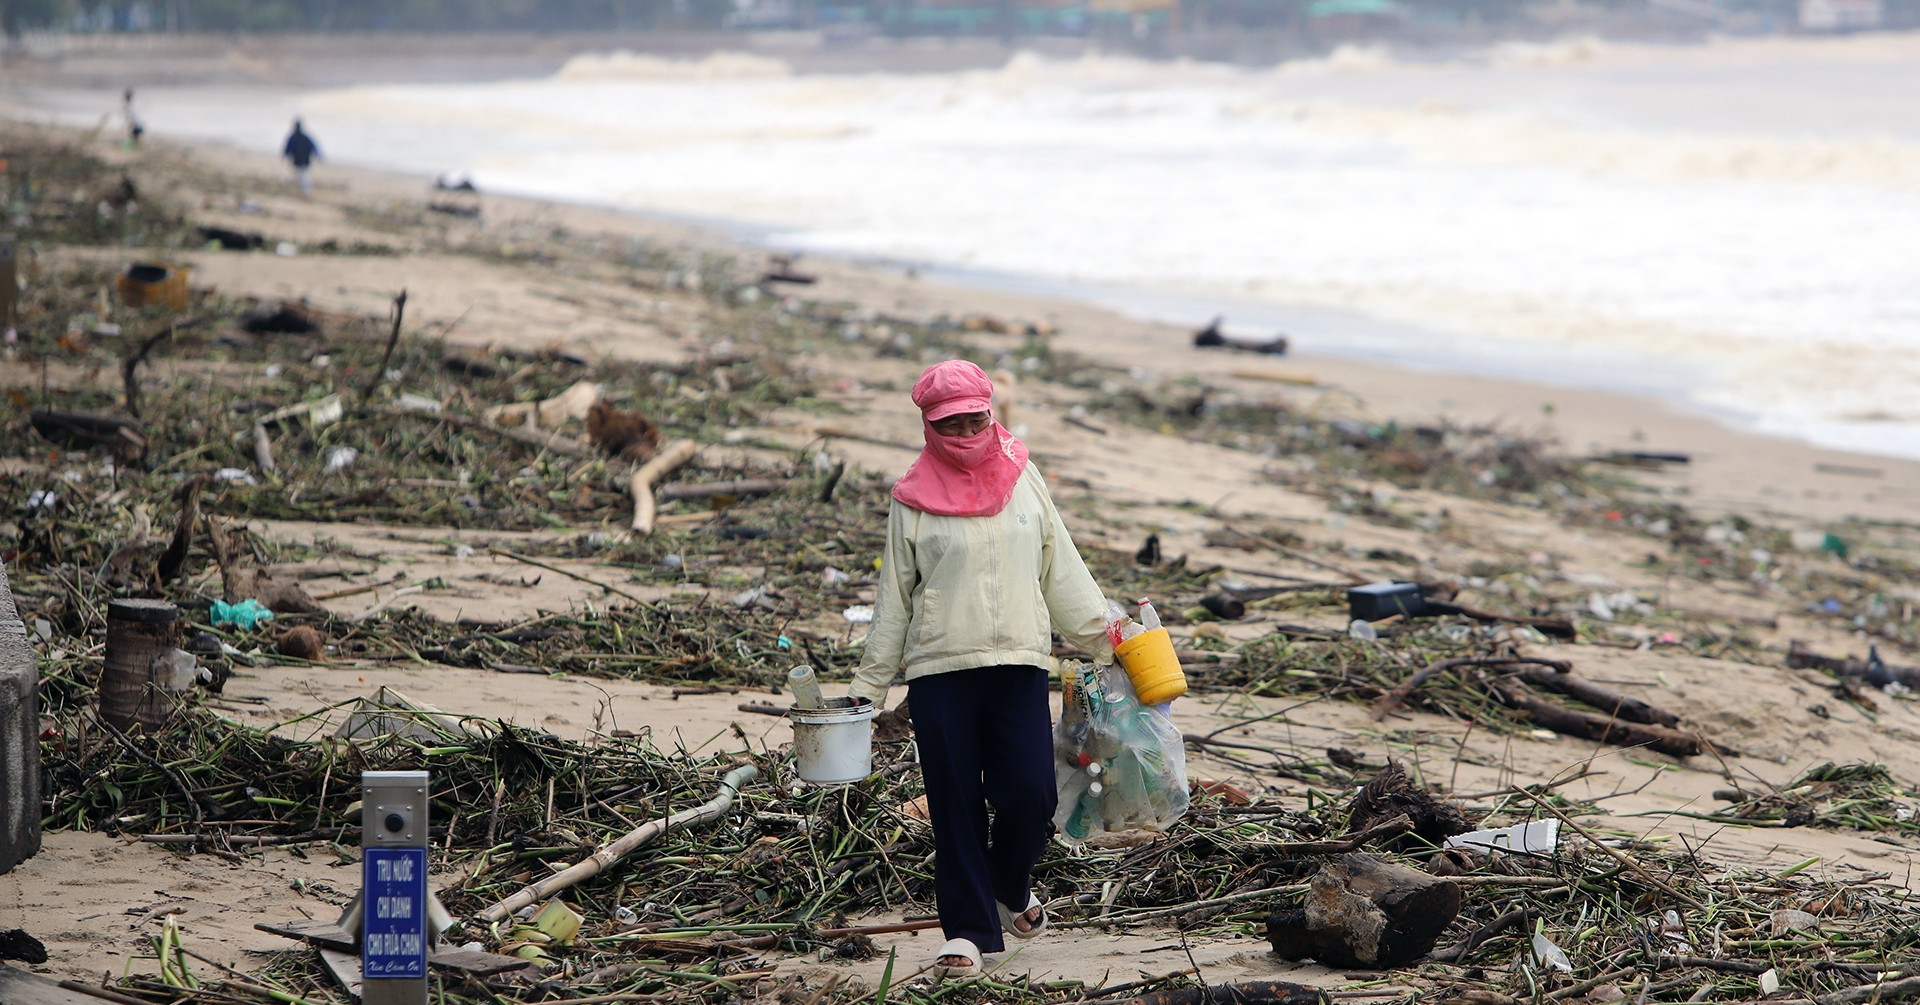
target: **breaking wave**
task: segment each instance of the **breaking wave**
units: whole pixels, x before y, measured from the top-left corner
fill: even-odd
[[[1501,48],[1446,63],[1412,63],[1366,48],[1267,69],[1101,56],[1057,60],[1025,53],[994,69],[935,74],[797,75],[782,61],[733,52],[685,62],[623,53],[579,58],[545,81],[365,88],[308,95],[301,105],[333,158],[428,174],[466,170],[485,189],[746,223],[794,248],[933,263],[1067,284],[1157,291],[1189,303],[1314,304],[1415,325],[1432,335],[1367,343],[1369,355],[1498,374],[1521,358],[1555,359],[1566,382],[1667,394],[1766,429],[1833,445],[1920,457],[1920,426],[1910,389],[1920,383],[1920,169],[1920,106],[1901,98],[1920,58],[1920,37],[1658,48],[1583,41]],[[1332,326],[1298,335],[1307,349],[1360,352],[1362,336]],[[209,134],[235,131],[233,108],[210,103],[196,119]],[[1597,353],[1626,361],[1610,370],[1584,363]],[[197,128],[185,116],[159,125],[185,134]]]
[[[742,52],[717,52],[697,60],[676,60],[622,50],[604,54],[586,54],[571,58],[552,78],[559,81],[696,80],[778,78],[792,76],[793,68],[783,60]]]

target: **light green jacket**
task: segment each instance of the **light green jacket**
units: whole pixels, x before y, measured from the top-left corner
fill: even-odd
[[[991,517],[945,517],[892,502],[872,628],[850,695],[867,697],[883,708],[888,689],[903,670],[909,681],[927,675],[994,665],[1052,666],[1051,629],[1102,663],[1111,660],[1111,646],[1105,631],[1105,599],[1080,557],[1036,467],[1029,462],[1004,510]]]

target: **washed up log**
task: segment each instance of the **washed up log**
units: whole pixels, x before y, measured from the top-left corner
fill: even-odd
[[[663,501],[689,499],[704,499],[719,495],[734,496],[748,496],[773,494],[787,489],[795,485],[795,480],[758,478],[706,483],[681,483],[663,487],[654,494],[657,499]]]
[[[1600,685],[1562,669],[1528,665],[1520,671],[1520,678],[1530,683],[1576,699],[1616,718],[1638,723],[1670,727],[1680,725],[1680,716]]]
[[[1592,456],[1589,460],[1602,463],[1656,470],[1662,469],[1666,465],[1690,465],[1690,455],[1685,453],[1636,451],[1613,451],[1608,453]]]
[[[1278,956],[1294,960],[1310,958],[1329,966],[1379,968],[1401,965],[1426,954],[1457,916],[1462,902],[1459,887],[1446,880],[1357,851],[1324,866],[1311,883],[1305,909],[1275,913],[1268,919],[1268,938]]]
[[[634,502],[633,531],[639,534],[650,534],[655,521],[656,507],[653,486],[661,477],[692,459],[698,453],[699,445],[689,440],[680,440],[667,445],[655,456],[634,472],[630,481],[630,489]]]
[[[520,909],[529,906],[600,873],[635,850],[670,830],[706,823],[721,817],[730,809],[741,787],[758,777],[757,767],[745,765],[731,771],[724,777],[718,794],[705,804],[643,825],[597,850],[592,855],[557,874],[530,885],[479,912],[479,919],[491,923],[504,920]]]
[[[1571,672],[1571,663],[1528,658],[1511,658],[1461,657],[1439,661],[1419,670],[1375,701],[1371,709],[1372,717],[1377,721],[1383,720],[1429,679],[1438,673],[1459,667],[1478,666],[1495,668],[1519,665],[1537,665],[1563,672]]]
[[[214,226],[202,225],[195,228],[201,240],[211,245],[217,245],[220,250],[244,251],[266,247],[265,237],[259,233],[245,232]]]
[[[241,314],[237,322],[239,327],[247,333],[257,335],[305,335],[320,332],[320,326],[302,304],[273,300],[268,300],[250,307]]]
[[[1706,741],[1698,736],[1665,726],[1628,722],[1609,716],[1569,709],[1544,700],[1510,681],[1489,686],[1489,690],[1503,705],[1525,714],[1535,725],[1563,735],[1621,746],[1643,746],[1677,757],[1695,756],[1709,749]],[[1722,754],[1733,752],[1720,747]]]
[[[1540,916],[1539,909],[1532,907],[1524,907],[1503,914],[1470,933],[1460,942],[1441,950],[1434,951],[1427,956],[1427,960],[1439,962],[1455,962],[1461,960],[1494,936],[1510,929],[1519,928],[1523,929]]]
[[[1816,669],[1847,678],[1864,678],[1878,686],[1883,686],[1885,682],[1895,682],[1920,691],[1920,667],[1892,664],[1882,661],[1827,657],[1814,652],[1798,641],[1792,641],[1785,663],[1789,668]]]
[[[489,408],[485,414],[488,421],[496,425],[513,427],[528,426],[540,429],[556,429],[569,420],[584,420],[594,403],[601,398],[598,384],[590,380],[582,380],[549,399],[537,402],[519,402]]]
[[[37,410],[30,413],[30,423],[38,434],[49,442],[70,449],[83,450],[95,447],[105,447],[118,458],[137,460],[144,457],[149,444],[139,424],[132,420],[108,415]]]
[[[1134,1005],[1325,1005],[1330,1000],[1322,989],[1282,981],[1248,981],[1235,983],[1155,991],[1128,1000]]]

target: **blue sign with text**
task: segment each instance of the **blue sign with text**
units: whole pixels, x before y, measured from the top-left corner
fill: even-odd
[[[426,850],[419,847],[364,847],[364,876],[362,972],[365,979],[405,979],[426,977],[427,887]]]

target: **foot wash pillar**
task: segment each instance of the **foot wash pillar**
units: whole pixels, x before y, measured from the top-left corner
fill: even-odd
[[[39,707],[37,693],[37,661],[10,590],[4,565],[0,565],[0,873],[4,873],[39,850],[41,842],[41,802],[39,762]]]

